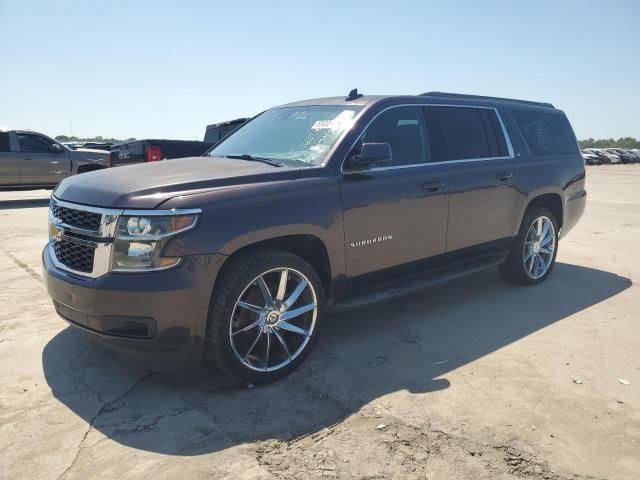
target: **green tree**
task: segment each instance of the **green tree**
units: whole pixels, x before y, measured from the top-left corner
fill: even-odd
[[[635,149],[640,148],[640,141],[633,137],[621,137],[616,140],[612,138],[606,139],[596,139],[590,138],[582,140],[578,142],[581,149],[588,148],[612,148]]]

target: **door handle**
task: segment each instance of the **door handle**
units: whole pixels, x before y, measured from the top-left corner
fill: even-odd
[[[496,173],[496,178],[501,181],[506,181],[512,178],[513,176],[512,172],[501,172],[497,174]]]
[[[432,181],[434,182],[429,182],[422,184],[422,189],[429,192],[435,192],[440,190],[444,188],[446,184],[442,181]]]

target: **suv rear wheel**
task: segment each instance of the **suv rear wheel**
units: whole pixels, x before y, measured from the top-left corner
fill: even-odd
[[[499,267],[503,277],[513,283],[527,285],[537,284],[545,280],[549,275],[555,263],[558,243],[558,224],[554,215],[547,209],[540,207],[530,207],[525,213],[518,236],[505,263]]]
[[[222,273],[213,296],[208,325],[206,359],[224,373],[252,383],[265,383],[279,379],[289,374],[306,358],[316,342],[325,307],[325,298],[322,285],[314,269],[301,258],[287,252],[276,250],[260,250],[241,254],[231,260]]]

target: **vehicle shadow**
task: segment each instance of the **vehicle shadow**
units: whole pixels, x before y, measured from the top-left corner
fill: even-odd
[[[46,207],[49,203],[49,197],[46,198],[24,199],[0,200],[0,210],[22,209],[27,208]]]
[[[245,442],[273,439],[286,440],[323,429],[340,421],[382,396],[401,390],[419,394],[449,388],[449,381],[443,378],[447,373],[618,294],[631,286],[631,280],[609,272],[558,262],[551,277],[543,284],[533,287],[517,287],[505,283],[495,270],[478,273],[456,282],[437,287],[420,294],[355,311],[329,316],[315,351],[301,368],[285,380],[267,386],[251,388],[224,388],[215,378],[171,376],[150,373],[132,368],[101,348],[92,344],[73,328],[64,329],[46,345],[42,358],[45,376],[54,396],[94,428],[115,442],[138,449],[176,455],[197,455],[218,451]]]

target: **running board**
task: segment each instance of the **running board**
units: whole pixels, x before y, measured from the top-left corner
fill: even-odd
[[[331,308],[331,312],[340,312],[355,309],[377,303],[383,302],[412,294],[443,283],[463,277],[467,275],[498,266],[506,260],[508,252],[503,253],[487,254],[471,259],[454,263],[433,269],[426,272],[411,276],[406,278],[385,283],[371,291],[363,292],[336,302]]]

